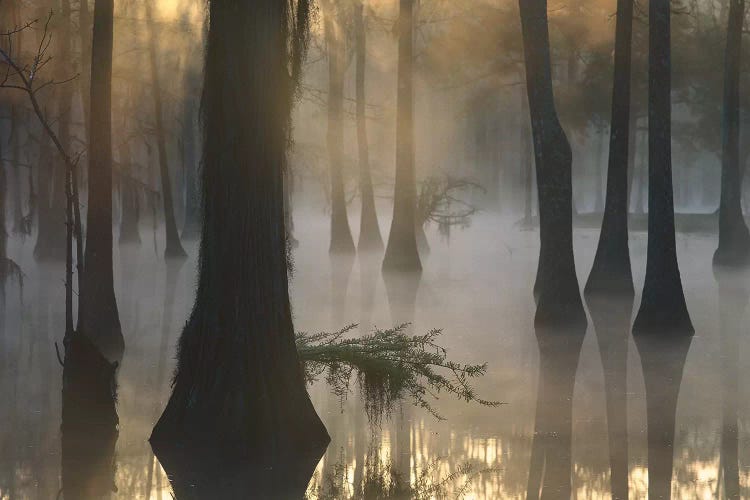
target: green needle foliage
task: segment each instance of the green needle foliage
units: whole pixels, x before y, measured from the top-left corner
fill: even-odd
[[[470,380],[485,374],[487,364],[474,365],[457,363],[448,359],[446,349],[436,343],[442,331],[435,328],[424,335],[411,336],[406,333],[407,323],[391,329],[379,330],[358,338],[345,337],[358,325],[351,325],[337,332],[329,333],[297,333],[296,341],[300,359],[304,366],[306,378],[309,384],[324,375],[334,393],[344,400],[351,391],[353,378],[358,383],[365,402],[365,410],[370,421],[378,423],[383,416],[391,413],[395,402],[410,397],[415,406],[425,409],[438,419],[444,419],[432,405],[432,401],[438,399],[439,392],[447,393],[467,402],[473,402],[486,406],[498,406],[499,402],[480,399],[470,384]]]

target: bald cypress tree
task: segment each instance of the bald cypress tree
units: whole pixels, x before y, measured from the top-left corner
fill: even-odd
[[[611,112],[611,123],[605,208],[601,231],[595,259],[585,289],[586,293],[624,293],[632,296],[634,292],[628,242],[628,208],[629,192],[628,185],[629,145],[634,139],[630,134],[632,121],[630,115],[632,26],[633,16],[633,0],[618,0],[615,45],[615,63]]]
[[[572,225],[572,151],[565,133],[560,124],[555,106],[552,82],[546,0],[519,0],[524,48],[527,91],[533,138],[538,190],[540,229],[540,252],[537,276],[534,289],[537,302],[536,323],[541,324],[585,324],[586,318],[578,285],[573,254]]]
[[[188,448],[208,451],[204,456],[250,459],[261,450],[264,456],[297,455],[328,444],[328,435],[306,392],[295,343],[288,288],[283,187],[283,176],[294,79],[288,73],[289,45],[295,50],[307,24],[307,1],[298,2],[295,16],[288,2],[273,0],[210,0],[202,110],[205,148],[202,167],[203,224],[195,305],[179,342],[178,360],[171,397],[150,439],[165,469]],[[292,53],[292,61],[299,61],[299,54]]]
[[[649,9],[649,165],[647,269],[640,308],[634,323],[634,333],[681,333],[692,334],[693,328],[685,301],[676,252],[672,176],[671,145],[671,98],[670,0],[650,0]]]
[[[750,264],[750,234],[743,216],[741,202],[742,175],[740,169],[740,70],[743,22],[745,17],[745,0],[730,0],[724,66],[724,86],[722,128],[722,155],[721,200],[719,214],[719,244],[714,256],[714,263],[721,265],[737,266]]]
[[[398,63],[396,145],[396,168],[393,215],[383,266],[385,272],[421,272],[422,267],[418,251],[415,229],[417,188],[416,184],[414,138],[413,79],[415,0],[400,0],[398,27]]]
[[[89,147],[88,155],[89,165],[88,171],[89,189],[83,276],[80,300],[80,316],[83,324],[79,326],[108,360],[121,359],[124,349],[124,343],[114,289],[113,265],[112,202],[112,135],[111,104],[114,0],[96,0],[94,8],[91,69]]]

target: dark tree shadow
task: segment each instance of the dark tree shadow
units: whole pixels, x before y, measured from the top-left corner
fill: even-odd
[[[535,328],[540,354],[539,376],[535,422],[526,498],[530,500],[571,498],[571,483],[572,461],[571,453],[572,437],[572,415],[575,380],[581,349],[585,335],[585,326],[565,329]]]
[[[633,307],[633,296],[629,294],[608,296],[595,296],[587,295],[586,300],[592,319],[604,373],[610,468],[610,478],[612,498],[616,500],[628,500],[628,446],[627,423],[627,369],[628,347],[630,336],[630,326]]]

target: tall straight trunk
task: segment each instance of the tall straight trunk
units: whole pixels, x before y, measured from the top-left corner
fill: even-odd
[[[171,397],[150,438],[165,470],[189,468],[190,454],[184,450],[200,450],[201,471],[226,466],[237,461],[270,461],[280,456],[294,457],[327,445],[329,438],[307,394],[295,345],[288,286],[284,219],[283,174],[293,87],[287,69],[286,33],[289,3],[272,0],[210,0],[202,110],[205,151],[201,172],[204,204],[197,291],[193,311],[179,341],[179,353]],[[241,476],[227,477],[227,483],[244,480]]]
[[[49,162],[46,175],[51,175],[53,181],[51,198],[42,199],[41,204],[49,203],[47,212],[43,218],[41,209],[39,213],[37,241],[34,250],[34,257],[38,260],[51,260],[62,263],[66,257],[66,214],[67,198],[66,193],[67,175],[65,162],[56,154],[54,160]],[[57,78],[62,81],[69,77],[69,63],[71,51],[70,31],[71,27],[71,17],[70,0],[62,0],[56,41],[57,45]],[[63,147],[70,151],[70,128],[72,116],[71,110],[73,95],[70,85],[59,85],[55,96],[58,108],[57,127],[58,138]],[[49,140],[43,132],[41,139],[44,143],[42,147],[49,150],[51,145]],[[48,150],[47,157],[51,156]]]
[[[742,177],[740,170],[740,71],[743,20],[745,16],[745,0],[730,0],[725,55],[723,111],[722,122],[722,158],[721,197],[719,215],[719,244],[714,256],[714,262],[723,265],[735,266],[750,264],[750,235],[742,211]]]
[[[595,172],[594,178],[595,186],[595,200],[594,213],[601,213],[604,211],[603,180],[603,163],[602,159],[604,151],[604,145],[605,141],[604,134],[600,133],[597,138],[597,151],[594,164]]]
[[[90,123],[90,98],[92,43],[92,21],[89,6],[89,0],[79,0],[79,20],[78,24],[81,52],[81,74],[78,80],[83,112],[84,125],[86,137],[89,137]]]
[[[167,155],[166,132],[164,125],[160,82],[158,66],[157,43],[155,21],[153,17],[153,0],[147,0],[145,4],[149,35],[149,59],[151,78],[151,86],[154,108],[155,132],[158,154],[166,235],[165,258],[185,258],[187,255],[181,244],[177,228],[174,211],[173,196],[169,171],[169,164]]]
[[[623,293],[632,296],[634,292],[628,242],[628,208],[629,192],[628,171],[631,151],[630,144],[636,138],[631,135],[635,122],[631,117],[631,63],[632,41],[633,0],[618,0],[615,45],[615,63],[611,112],[611,121],[607,180],[606,203],[600,236],[594,263],[585,288],[585,293]]]
[[[80,330],[90,338],[101,353],[109,360],[121,359],[124,349],[124,343],[114,289],[112,245],[112,172],[111,93],[114,0],[95,0],[92,51],[89,144],[89,181],[84,273],[79,305],[82,311]]]
[[[546,0],[519,0],[524,46],[527,90],[534,145],[539,204],[540,238],[541,244],[537,276],[534,288],[537,305],[535,323],[540,324],[585,324],[586,318],[578,286],[573,255],[572,220],[572,154],[569,142],[559,122],[555,107],[552,83]]]
[[[366,118],[366,99],[365,84],[366,62],[366,36],[363,12],[364,8],[364,0],[358,0],[354,7],[354,20],[356,55],[356,111],[359,172],[359,183],[361,200],[360,229],[358,244],[358,251],[382,251],[384,246],[378,222],[375,204],[374,193],[370,168]]]
[[[532,219],[533,185],[533,173],[531,132],[527,118],[529,114],[528,103],[528,99],[525,93],[526,89],[521,89],[520,103],[521,107],[521,114],[519,118],[519,131],[520,135],[519,146],[521,177],[523,180],[524,202],[524,216],[523,220],[525,225],[531,225]]]
[[[119,233],[119,244],[141,244],[141,239],[139,230],[140,216],[140,198],[138,188],[134,178],[135,173],[133,166],[130,145],[126,142],[120,146],[120,157],[123,174],[120,184],[121,215]]]
[[[201,206],[198,172],[199,159],[196,153],[195,118],[198,105],[194,98],[186,98],[184,104],[182,122],[182,151],[183,169],[185,173],[185,218],[181,237],[186,240],[196,240],[200,238]]]
[[[638,140],[637,127],[637,118],[631,112],[629,127],[628,161],[627,168],[627,182],[626,209],[628,212],[632,211],[631,199],[635,176],[636,156],[638,151],[637,144]]]
[[[341,25],[339,25],[341,16],[335,11],[341,7],[336,4],[329,2],[326,9],[324,25],[328,59],[329,94],[328,103],[328,120],[327,143],[330,166],[331,194],[331,224],[329,253],[334,254],[351,254],[356,252],[348,220],[343,175],[343,117],[344,95],[344,43]]]
[[[421,272],[422,267],[418,251],[415,228],[417,188],[416,183],[414,137],[413,68],[414,48],[415,0],[400,0],[398,27],[399,36],[398,49],[396,148],[396,169],[394,195],[393,217],[383,264],[383,271],[389,272],[394,271]]]
[[[8,277],[7,248],[7,240],[8,236],[6,228],[6,207],[7,193],[6,170],[7,162],[0,161],[0,312],[4,312],[2,309],[5,303],[5,285]],[[3,137],[0,135],[0,158],[2,158],[3,148]],[[0,321],[0,329],[4,327],[3,323],[4,319]]]
[[[11,156],[12,160],[11,181],[13,185],[11,200],[12,206],[12,232],[15,234],[24,234],[23,188],[22,183],[21,168],[22,160],[21,156],[20,135],[22,118],[19,106],[15,104],[11,104]]]
[[[686,305],[676,253],[671,152],[671,105],[670,0],[652,0],[649,6],[649,165],[647,269],[640,308],[634,323],[634,333],[675,334],[692,334],[694,331]]]

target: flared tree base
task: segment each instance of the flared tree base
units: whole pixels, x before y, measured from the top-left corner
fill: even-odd
[[[715,266],[720,266],[734,268],[741,268],[750,267],[750,244],[744,244],[740,244],[719,246],[715,252],[712,261]]]
[[[404,248],[399,248],[389,243],[383,260],[382,271],[385,273],[421,273],[422,269],[421,261],[416,247],[408,249]]]
[[[691,337],[695,331],[681,290],[660,294],[667,296],[659,300],[644,298],[633,325],[633,335],[651,335],[673,337]]]
[[[167,245],[164,254],[164,258],[167,260],[179,260],[186,259],[188,256],[182,245],[178,243],[175,243],[171,245]]]

